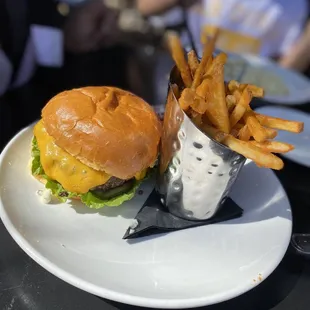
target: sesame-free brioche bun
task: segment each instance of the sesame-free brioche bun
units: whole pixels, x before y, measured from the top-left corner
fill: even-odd
[[[161,133],[161,124],[151,106],[142,99],[129,92],[113,87],[85,87],[62,92],[52,98],[42,110],[42,117],[47,133],[54,138],[57,145],[79,160],[84,164],[96,170],[102,171],[121,179],[130,179],[137,173],[151,166],[156,161]]]

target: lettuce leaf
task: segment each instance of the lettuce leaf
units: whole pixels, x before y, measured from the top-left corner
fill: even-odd
[[[62,202],[66,202],[68,198],[69,199],[73,197],[79,197],[84,204],[90,208],[98,209],[106,206],[111,207],[118,206],[134,197],[136,191],[144,180],[150,177],[153,172],[150,168],[145,178],[141,180],[136,180],[132,188],[127,192],[109,199],[104,200],[97,197],[90,191],[84,194],[80,194],[66,191],[61,184],[56,181],[49,178],[45,173],[40,160],[40,151],[37,143],[37,139],[34,137],[32,141],[32,150],[31,154],[33,158],[32,161],[32,174],[41,176],[47,180],[45,187],[51,190],[52,194]]]
[[[145,178],[143,180],[137,181],[135,183],[131,189],[127,192],[118,196],[112,198],[107,200],[102,200],[97,197],[91,192],[90,191],[85,194],[81,195],[81,201],[86,205],[91,208],[97,209],[101,208],[105,206],[112,207],[118,206],[125,202],[126,201],[131,200],[135,195],[135,193],[138,188],[141,184]]]
[[[73,197],[79,197],[80,195],[76,193],[72,192],[66,191],[61,184],[54,180],[52,180],[47,177],[47,182],[45,186],[46,188],[51,190],[52,194],[56,197],[62,202],[66,202],[68,198],[69,199]],[[66,195],[63,195],[64,194]]]
[[[31,153],[32,159],[32,174],[35,175],[45,176],[45,173],[43,168],[41,164],[40,157],[40,151],[38,147],[37,141],[38,140],[34,137],[32,141],[32,149]]]

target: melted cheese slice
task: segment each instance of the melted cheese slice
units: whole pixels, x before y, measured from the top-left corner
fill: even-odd
[[[147,173],[147,170],[149,169],[145,169],[135,175],[135,179],[137,180],[141,180],[144,179]]]
[[[55,144],[53,137],[49,136],[44,127],[42,120],[34,126],[34,134],[37,140],[40,153],[40,157],[41,163],[45,172],[51,179],[55,180],[61,184],[65,190],[81,194],[88,192],[91,188],[102,185],[108,181],[110,177],[109,175],[103,172],[95,170],[85,165]]]

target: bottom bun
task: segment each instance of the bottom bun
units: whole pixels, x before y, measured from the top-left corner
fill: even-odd
[[[47,181],[45,178],[39,175],[33,175],[34,179],[35,178],[40,182],[45,185],[46,185]],[[81,200],[79,196],[72,196],[74,197],[70,197],[70,199],[79,200],[79,201]],[[53,196],[55,197],[54,194]]]

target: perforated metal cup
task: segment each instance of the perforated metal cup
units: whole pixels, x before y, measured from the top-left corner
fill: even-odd
[[[157,189],[162,198],[162,202],[169,210],[173,214],[179,217],[191,220],[203,220],[211,218],[219,209],[223,204],[228,196],[233,185],[245,161],[244,157],[214,140],[198,129],[180,107],[171,87],[171,83],[175,82],[180,86],[180,81],[178,73],[175,68],[171,72],[164,118],[163,133],[161,145],[160,170],[157,182]]]

